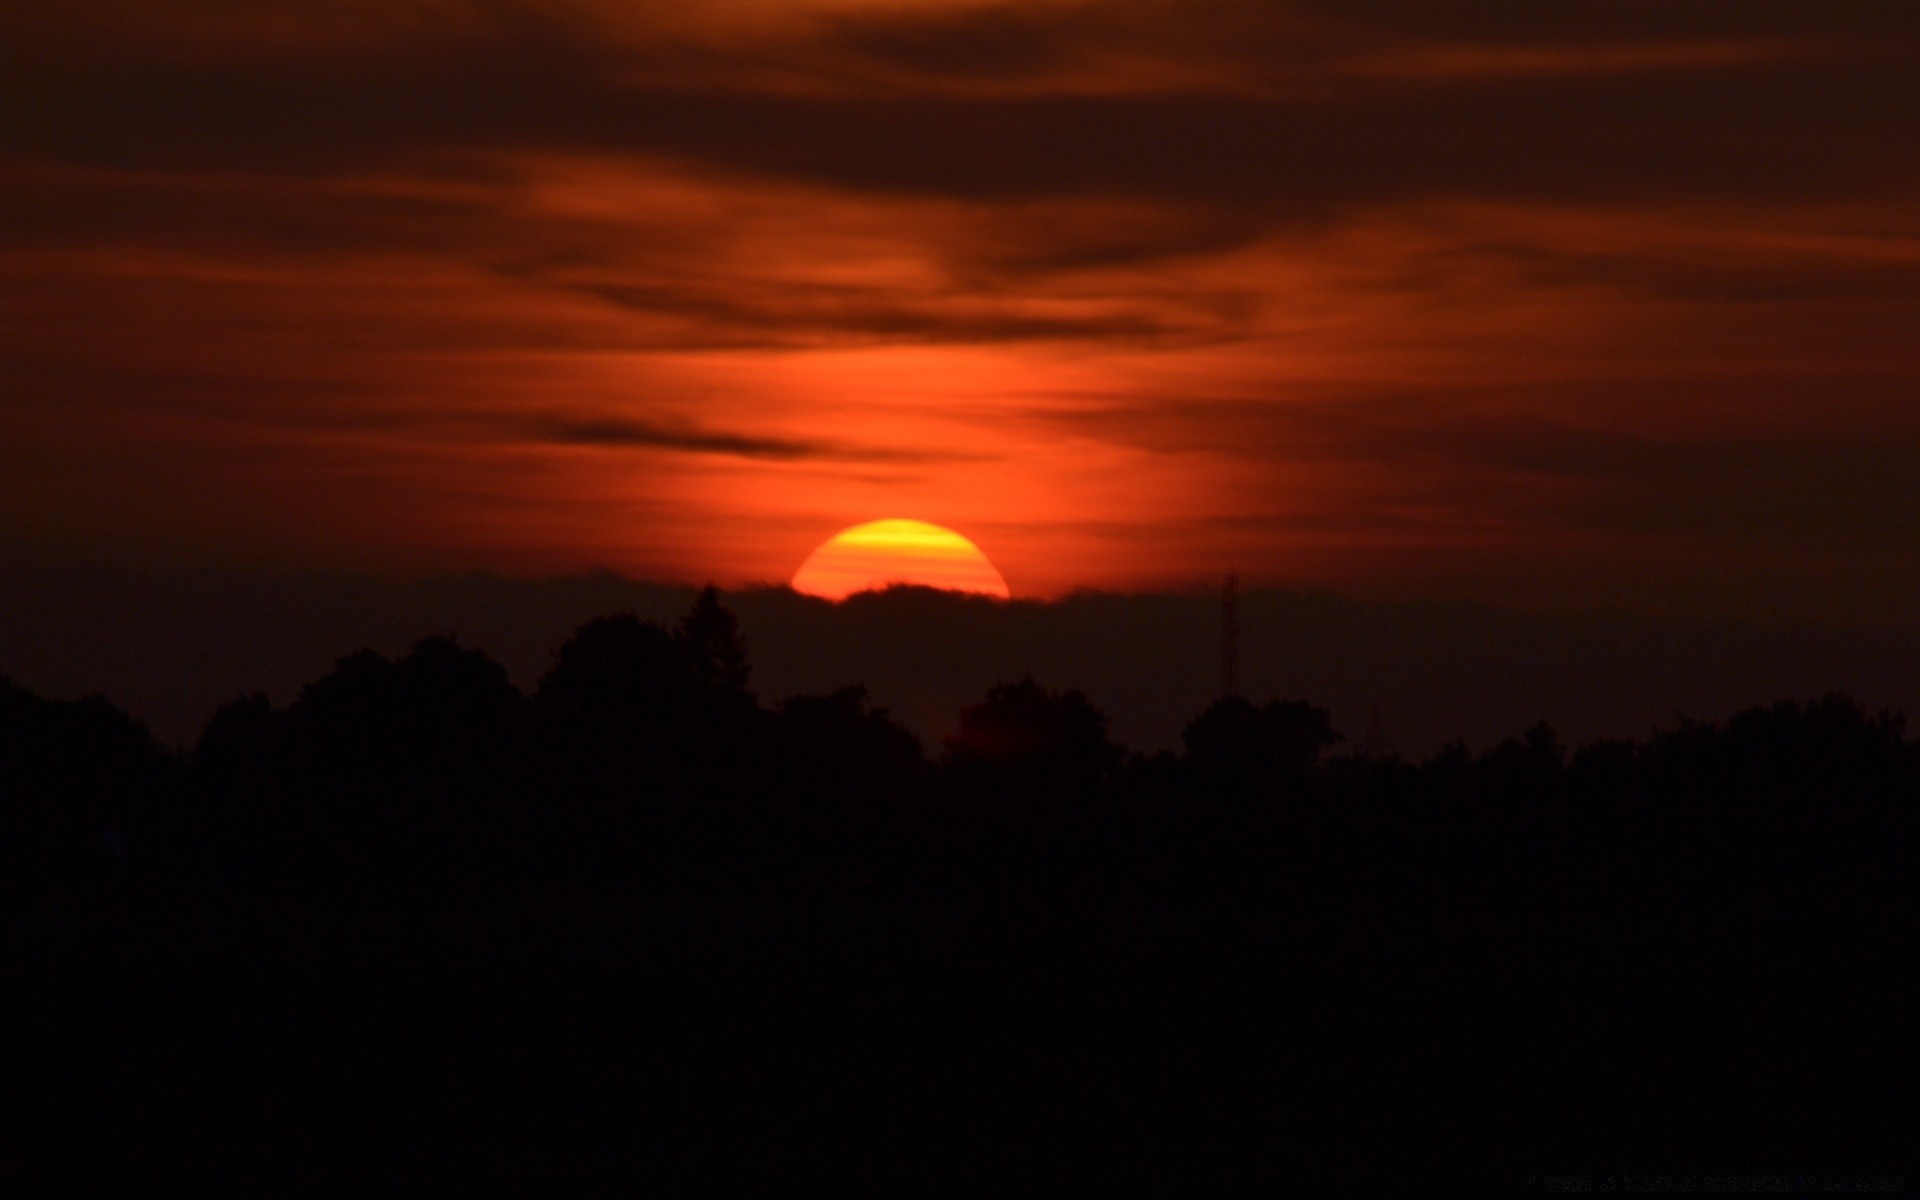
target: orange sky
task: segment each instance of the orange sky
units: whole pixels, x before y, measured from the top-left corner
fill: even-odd
[[[886,515],[950,525],[980,544],[1017,594],[1190,586],[1235,567],[1254,584],[1673,612],[1911,622],[1920,611],[1920,69],[1920,9],[1890,4],[1623,4],[1592,13],[1492,0],[1447,5],[1097,2],[304,3],[86,1],[0,18],[0,555],[269,568],[563,572],[601,566],[666,580],[779,581],[836,529]]]

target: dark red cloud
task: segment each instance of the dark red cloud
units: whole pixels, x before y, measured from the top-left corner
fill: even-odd
[[[780,579],[826,533],[876,515],[924,516],[975,535],[1021,592],[1176,584],[1236,563],[1259,579],[1360,589],[1828,617],[1902,618],[1920,604],[1920,535],[1914,534],[1920,303],[1920,10],[1885,4],[980,3],[251,5],[199,0],[167,10],[99,0],[0,17],[0,454],[16,552],[552,570],[601,562],[677,578]]]

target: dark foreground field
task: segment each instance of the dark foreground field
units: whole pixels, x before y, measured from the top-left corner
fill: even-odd
[[[759,704],[728,615],[708,599],[672,631],[618,617],[584,626],[531,697],[481,653],[432,639],[401,660],[355,655],[284,710],[244,699],[218,713],[191,754],[170,756],[103,701],[57,704],[0,684],[0,758],[15,1022],[9,1086],[30,1116],[11,1131],[10,1167],[42,1184],[150,1186],[167,1177],[247,1193],[605,1184],[706,1191],[724,1183],[1169,1188],[1224,1183],[1523,1182],[1534,1173],[1901,1171],[1913,1153],[1915,861],[1920,755],[1899,724],[1838,699],[1776,706],[1570,754],[1542,727],[1477,756],[1457,748],[1418,765],[1348,748],[1310,704],[1223,700],[1193,721],[1181,756],[1128,756],[1081,697],[1022,682],[994,689],[934,757],[855,692]]]

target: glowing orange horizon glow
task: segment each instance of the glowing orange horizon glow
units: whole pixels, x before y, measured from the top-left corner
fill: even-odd
[[[1007,598],[1011,593],[1002,576],[975,544],[953,530],[917,520],[883,519],[847,528],[817,547],[793,576],[790,586],[797,592],[837,601],[859,592],[903,584]]]

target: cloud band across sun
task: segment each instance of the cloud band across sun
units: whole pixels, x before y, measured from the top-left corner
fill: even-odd
[[[837,601],[859,592],[904,585],[980,594],[1005,599],[1011,596],[1005,580],[972,541],[950,529],[917,520],[882,519],[843,530],[816,549],[796,571],[791,584],[797,592]]]

